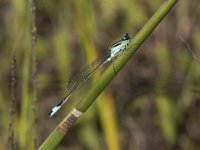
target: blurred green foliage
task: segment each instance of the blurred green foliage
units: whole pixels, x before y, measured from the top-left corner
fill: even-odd
[[[1,0],[0,5],[0,120],[0,149],[7,149],[9,145],[8,137],[9,133],[8,127],[10,120],[9,112],[11,100],[11,91],[14,87],[16,101],[13,126],[14,134],[14,149],[32,149],[39,146],[53,129],[70,107],[87,92],[90,82],[83,87],[79,92],[72,97],[72,101],[54,118],[48,118],[48,112],[65,94],[66,89],[65,83],[69,77],[107,50],[109,46],[127,32],[133,36],[164,1],[158,0],[151,1],[143,0],[117,0],[85,0],[53,1],[35,0],[36,11],[35,15],[37,31],[37,41],[35,46],[37,70],[36,78],[32,78],[32,66],[33,68],[31,41],[31,20],[32,16],[30,2],[25,0],[11,1]],[[100,105],[108,105],[115,114],[111,114],[118,120],[107,119],[103,113],[108,109],[98,105],[98,111],[90,109],[71,130],[61,144],[58,149],[101,149],[112,149],[112,145],[122,149],[184,149],[197,150],[200,146],[200,65],[191,54],[192,50],[197,58],[200,59],[200,30],[199,26],[200,6],[198,0],[191,1],[181,0],[145,43],[140,50],[115,79],[105,95],[97,101],[104,101]],[[16,53],[16,85],[11,88],[11,58]],[[32,87],[32,82],[36,83],[37,102],[33,102]],[[109,124],[113,125],[118,128],[109,128]],[[37,108],[35,116],[33,108]],[[188,43],[191,49],[187,47]]]

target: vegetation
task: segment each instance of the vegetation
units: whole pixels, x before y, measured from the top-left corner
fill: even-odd
[[[0,33],[0,84],[0,136],[1,142],[0,149],[51,149],[56,146],[60,149],[89,149],[94,150],[108,149],[112,150],[125,149],[198,149],[200,145],[199,121],[200,113],[199,109],[200,89],[200,71],[199,67],[200,53],[200,46],[199,41],[200,37],[199,22],[199,1],[195,0],[191,2],[185,0],[179,1],[171,11],[170,9],[177,0],[169,0],[162,5],[163,1],[155,0],[154,2],[133,0],[119,1],[110,0],[94,1],[87,0],[67,1],[19,0],[17,1],[1,1]],[[66,94],[66,81],[76,72],[102,54],[109,48],[112,43],[121,38],[125,32],[131,33],[133,39],[128,51],[113,62],[116,72],[121,71],[115,76],[113,69],[113,65],[107,66],[93,75],[91,79],[71,97],[69,102],[52,118],[48,118],[48,113],[54,105],[58,103]],[[74,107],[85,113],[72,126],[65,136],[53,129],[61,122]],[[41,146],[44,141],[48,143],[48,136],[53,132],[54,139],[50,138],[51,145],[47,147]],[[150,34],[164,16],[165,18],[151,35]],[[148,38],[141,48],[140,46],[147,37]],[[154,19],[150,18],[155,12]],[[139,52],[132,56],[137,50]],[[169,10],[169,15],[165,16]],[[96,99],[100,93],[102,94]]]

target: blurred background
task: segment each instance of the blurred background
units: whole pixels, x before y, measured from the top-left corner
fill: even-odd
[[[55,1],[35,0],[29,0],[0,0],[0,127],[0,149],[37,149],[68,112],[81,100],[108,65],[106,65],[76,92],[72,96],[69,102],[53,118],[49,118],[48,113],[54,105],[58,103],[66,94],[66,82],[72,75],[107,51],[112,43],[118,40],[127,32],[133,37],[137,33],[164,1],[160,0],[149,1],[145,0],[71,0],[65,1],[59,0]],[[200,146],[200,33],[200,4],[199,0],[188,1],[180,0],[159,25],[138,51],[120,72],[87,112],[80,118],[70,130],[57,148],[59,150],[65,149],[78,150],[100,150],[104,149],[115,150],[163,150],[169,149],[174,150],[197,150]]]

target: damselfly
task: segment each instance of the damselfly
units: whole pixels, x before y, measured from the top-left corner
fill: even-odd
[[[52,117],[64,104],[69,98],[75,90],[83,84],[98,68],[104,64],[113,60],[118,56],[124,52],[129,44],[131,40],[131,38],[127,32],[121,39],[121,40],[113,44],[112,45],[107,53],[93,62],[87,66],[81,71],[77,74],[73,76],[72,77],[67,83],[67,87],[68,93],[66,97],[59,103],[54,107],[52,109],[49,114],[50,117]]]

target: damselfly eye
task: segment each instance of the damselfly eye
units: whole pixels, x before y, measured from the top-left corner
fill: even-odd
[[[127,40],[131,39],[131,38],[127,32],[121,40]]]

